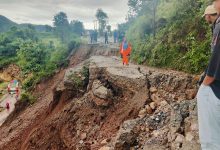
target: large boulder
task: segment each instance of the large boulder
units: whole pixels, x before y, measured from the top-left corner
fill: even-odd
[[[115,150],[122,150],[132,147],[134,145],[137,138],[138,133],[136,131],[135,133],[135,128],[137,124],[139,119],[134,119],[136,120],[131,120],[125,121],[118,132],[118,133],[115,139],[114,140],[113,146]]]
[[[93,94],[97,97],[101,99],[111,99],[112,95],[112,91],[109,89],[108,89],[102,85],[102,84],[99,80],[95,80],[93,83],[92,90]]]

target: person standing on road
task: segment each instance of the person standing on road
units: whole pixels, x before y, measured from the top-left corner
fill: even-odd
[[[220,30],[220,18],[218,17],[212,17],[216,15],[216,11],[213,6],[209,6],[211,7],[207,8],[205,14],[204,14],[207,21],[209,20],[214,23],[213,24],[213,33],[211,45],[212,54],[210,59],[209,64],[206,70],[204,80],[203,80],[201,85],[197,94],[198,115],[199,129],[199,136],[202,150],[220,150],[220,34],[219,36]],[[217,12],[219,11],[220,13],[220,0],[216,0],[215,5],[216,9],[217,7]]]
[[[116,29],[114,32],[114,36],[113,34],[114,38],[114,43],[117,43],[118,41],[118,33]]]
[[[98,33],[96,29],[94,32],[94,42],[97,43],[98,41]]]
[[[94,31],[90,31],[90,43],[93,44],[94,38]]]
[[[108,41],[108,32],[106,30],[104,37],[105,35],[105,44],[106,44],[110,43]]]
[[[123,65],[129,65],[129,57],[131,53],[132,47],[131,49],[131,45],[127,42],[126,38],[124,38],[122,44],[120,46],[120,53],[123,61]]]

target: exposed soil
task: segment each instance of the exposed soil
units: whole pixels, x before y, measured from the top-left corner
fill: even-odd
[[[22,145],[23,142],[24,144],[27,138],[28,141],[28,136],[34,131],[35,127],[37,127],[42,124],[43,121],[47,118],[52,115],[50,111],[50,104],[52,103],[53,99],[53,92],[58,83],[60,83],[63,79],[65,72],[66,69],[62,69],[50,79],[44,81],[37,85],[34,91],[34,95],[38,97],[38,99],[36,103],[32,106],[30,106],[26,109],[21,112],[19,111],[20,113],[15,120],[14,117],[8,118],[7,123],[0,128],[0,149],[7,149],[11,150],[16,149],[21,149]],[[72,67],[78,64],[84,60],[88,58],[98,50],[99,49],[91,49],[87,46],[82,46],[74,53],[70,60],[70,66],[68,67]],[[23,108],[18,108],[21,109]]]
[[[134,65],[127,66],[123,66],[119,58],[110,56],[118,55],[118,49],[95,45],[83,45],[71,55],[69,68],[62,69],[51,78],[42,82],[35,87],[34,95],[38,97],[37,102],[31,106],[22,105],[23,107],[18,107],[17,113],[14,117],[9,117],[5,124],[0,127],[0,149],[9,150],[63,150],[67,149],[74,150],[78,149],[87,150],[97,150],[104,146],[107,149],[128,149],[133,148],[140,149],[146,147],[145,145],[149,138],[143,135],[143,132],[136,133],[133,129],[136,129],[138,125],[144,124],[148,117],[158,115],[157,110],[146,111],[145,108],[153,102],[157,104],[158,109],[161,102],[166,101],[168,105],[186,100],[192,100],[195,96],[196,89],[194,77],[180,72],[152,68]],[[129,131],[129,135],[132,131],[132,136],[126,136],[122,134],[122,126],[125,121],[137,119],[140,121],[133,121],[133,128]],[[164,128],[169,125],[169,116],[168,120],[164,120],[164,124],[152,124],[152,129],[146,134],[154,134],[153,130]],[[172,145],[172,140],[164,147],[171,149],[176,147]],[[171,115],[170,110],[170,106],[167,111],[167,114]],[[130,129],[131,124],[124,129]],[[104,55],[100,56],[90,57],[95,55]],[[85,75],[85,69],[89,71]],[[169,130],[163,134],[168,134]],[[185,126],[183,122],[181,125]]]

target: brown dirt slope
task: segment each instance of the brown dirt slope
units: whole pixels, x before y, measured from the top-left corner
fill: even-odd
[[[117,57],[108,57],[117,54],[117,49],[105,48],[105,46],[85,45],[81,47],[71,56],[69,68],[60,71],[51,79],[38,85],[35,90],[40,99],[32,106],[28,107],[24,110],[14,119],[7,121],[0,129],[0,149],[9,150],[42,150],[46,149],[63,150],[90,149],[94,150],[102,148],[103,149],[147,149],[151,147],[157,146],[162,149],[172,149],[181,148],[184,144],[188,146],[187,139],[191,138],[194,145],[198,145],[197,140],[197,128],[196,115],[191,115],[194,109],[192,108],[197,87],[193,76],[175,71],[158,69],[134,65],[127,66],[123,66]],[[104,56],[92,56],[94,55],[106,55]]]

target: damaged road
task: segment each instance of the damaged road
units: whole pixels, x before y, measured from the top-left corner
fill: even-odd
[[[67,149],[74,150],[78,149],[87,150],[108,150],[115,149],[119,150],[134,149],[144,149],[148,150],[155,149],[181,149],[189,150],[189,145],[192,150],[196,150],[199,148],[198,137],[198,129],[195,97],[197,90],[195,77],[187,74],[169,70],[165,70],[133,65],[127,66],[123,66],[117,57],[101,56],[92,56],[94,54],[102,54],[98,52],[86,52],[86,57],[84,54],[76,52],[72,57],[70,61],[70,67],[54,77],[54,81],[44,85],[39,85],[39,89],[46,89],[49,94],[43,93],[38,102],[31,107],[26,109],[16,118],[10,121],[11,123],[0,128],[0,149],[18,150],[43,149],[51,149],[60,150]],[[81,60],[88,58],[88,54],[92,57],[76,65],[77,63],[74,58],[80,56]],[[49,89],[46,85],[52,85]]]

